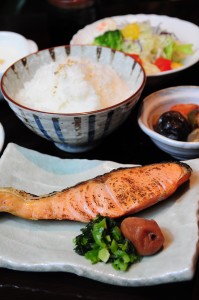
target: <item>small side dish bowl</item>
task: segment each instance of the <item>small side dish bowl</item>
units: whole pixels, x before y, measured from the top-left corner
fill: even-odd
[[[0,152],[1,152],[3,147],[5,138],[5,134],[4,129],[1,123],[0,124]]]
[[[9,31],[0,31],[0,78],[6,69],[12,64],[19,59],[31,53],[38,51],[38,48],[35,42],[31,40],[26,39],[24,36],[18,33]]]
[[[38,51],[38,47],[36,43],[34,41],[27,39],[22,35],[16,32],[6,31],[0,31],[0,81],[3,74],[7,68],[19,59],[31,53]],[[0,99],[3,99],[3,97],[0,90]]]
[[[199,86],[175,86],[177,87],[166,88],[153,93],[146,97],[141,104],[138,119],[138,123],[143,132],[153,141],[156,146],[173,157],[180,160],[184,160],[191,159],[199,157],[199,142],[193,142],[179,141],[168,138],[158,133],[154,129],[154,124],[161,114],[169,110],[173,105],[180,104],[191,104],[193,103],[199,105]]]
[[[10,107],[24,124],[35,133],[52,142],[59,148],[68,152],[82,152],[90,150],[97,145],[105,137],[111,133],[124,122],[139,99],[142,91],[145,85],[146,79],[145,73],[141,65],[132,58],[119,51],[114,51],[109,48],[85,45],[75,45],[73,46],[65,45],[39,51],[39,52],[29,55],[13,64],[3,75],[1,83],[1,89],[4,97]],[[81,59],[83,62],[88,60],[95,65],[100,64],[102,69],[101,77],[94,73],[88,76],[94,76],[96,83],[99,79],[106,80],[105,66],[108,66],[115,71],[129,88],[129,92],[128,97],[120,100],[115,104],[94,110],[87,109],[84,96],[79,96],[78,101],[85,106],[83,112],[67,112],[47,111],[43,109],[30,108],[30,106],[20,104],[16,99],[16,93],[23,88],[26,83],[29,83],[41,66],[45,66],[55,62],[62,66],[67,59]],[[53,93],[58,93],[55,86],[48,86],[48,75],[42,81],[39,81],[38,87],[41,92],[38,97],[45,93],[42,97],[48,105],[50,103],[49,90]],[[75,77],[75,85],[71,85],[63,91],[66,98],[71,91],[79,92],[79,88],[77,84],[79,79]],[[37,90],[32,88],[30,92],[26,97],[32,94]],[[64,77],[64,86],[68,82],[68,78]],[[38,98],[35,95],[33,101],[38,102]],[[50,74],[55,76],[56,72],[51,71]],[[72,105],[77,100],[72,99]],[[55,96],[54,101],[59,101]]]

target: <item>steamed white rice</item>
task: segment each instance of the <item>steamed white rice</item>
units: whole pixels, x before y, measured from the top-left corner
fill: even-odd
[[[110,66],[97,63],[92,63],[88,60],[83,60],[69,57],[64,63],[57,63],[53,62],[45,65],[39,68],[32,79],[24,84],[23,88],[19,90],[15,96],[17,102],[27,107],[41,111],[59,113],[71,113],[86,112],[101,109],[113,105],[126,99],[131,95],[131,91],[129,87]]]

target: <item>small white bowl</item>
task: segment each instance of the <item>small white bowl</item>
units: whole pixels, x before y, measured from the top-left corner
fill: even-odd
[[[1,153],[4,144],[5,138],[5,134],[4,129],[1,123],[0,124],[0,151]]]
[[[1,59],[0,68],[0,75],[1,77],[4,72],[11,64],[25,56],[38,50],[38,48],[35,42],[31,40],[26,39],[25,37],[20,34],[15,32],[5,31],[0,31],[0,61]]]
[[[163,151],[169,154],[173,157],[177,159],[182,160],[190,159],[199,157],[199,142],[186,142],[173,140],[162,135],[154,131],[153,126],[156,119],[164,112],[170,109],[171,106],[178,103],[194,103],[199,105],[199,86],[178,86],[160,90],[151,94],[144,99],[141,105],[138,119],[138,123],[143,132],[148,135],[153,142]]]
[[[9,66],[13,64],[16,61],[27,55],[32,53],[38,51],[38,47],[36,43],[34,41],[26,39],[23,35],[20,34],[15,32],[5,31],[0,31],[0,81],[3,74]],[[0,90],[0,99],[3,98],[3,97]]]

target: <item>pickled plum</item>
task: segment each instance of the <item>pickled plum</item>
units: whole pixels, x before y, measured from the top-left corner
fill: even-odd
[[[140,255],[145,256],[152,255],[158,252],[163,246],[164,241],[164,237],[162,232],[159,226],[155,220],[150,220],[138,217],[129,217],[125,219],[124,219],[121,224],[121,230],[123,234],[127,239],[131,241]]]

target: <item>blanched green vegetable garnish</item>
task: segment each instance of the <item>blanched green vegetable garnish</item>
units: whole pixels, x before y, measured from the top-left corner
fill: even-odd
[[[131,242],[126,239],[122,234],[120,229],[115,221],[107,217],[97,216],[94,220],[90,221],[85,227],[81,229],[82,234],[78,235],[74,240],[75,248],[74,247],[75,252],[89,260],[94,264],[100,262],[108,263],[112,263],[112,266],[117,270],[126,271],[130,265],[137,262],[141,260],[141,256],[137,252],[135,248]]]
[[[108,31],[106,32],[102,35],[95,38],[95,45],[103,46],[112,48],[113,49],[118,50],[122,50],[122,48],[123,38],[121,32],[119,30],[115,30],[113,31]]]

